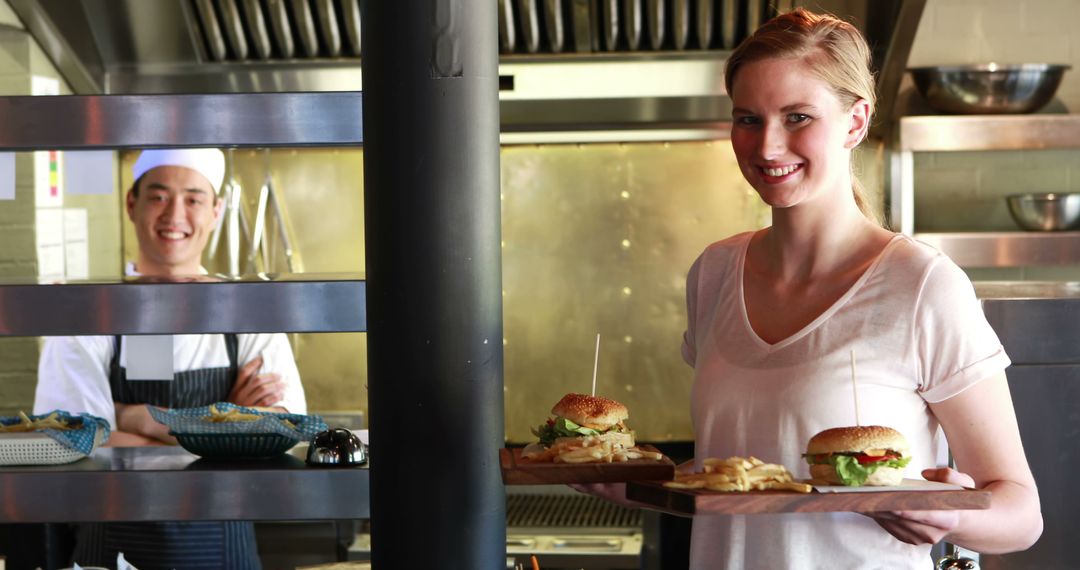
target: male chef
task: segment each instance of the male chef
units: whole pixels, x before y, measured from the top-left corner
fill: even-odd
[[[306,413],[306,401],[290,345],[285,334],[224,334],[172,335],[173,378],[149,380],[128,377],[129,351],[138,352],[145,338],[113,336],[46,337],[40,359],[34,407],[35,414],[57,409],[76,413],[85,412],[107,419],[113,428],[109,446],[163,445],[175,442],[164,425],[152,420],[146,404],[168,408],[196,407],[224,401],[240,405],[272,407],[295,413]],[[222,212],[223,201],[217,196],[224,177],[225,159],[218,149],[166,149],[142,151],[133,168],[134,185],[126,193],[126,212],[134,228],[139,247],[137,258],[126,266],[126,274],[170,279],[206,274],[201,264],[202,252]],[[259,568],[253,528],[248,522],[202,522],[80,525],[74,562],[103,566],[114,564],[119,550],[138,568]]]

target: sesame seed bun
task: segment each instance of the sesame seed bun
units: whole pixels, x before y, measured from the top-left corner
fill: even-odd
[[[858,427],[842,427],[827,429],[817,434],[810,439],[807,446],[807,454],[847,453],[861,453],[871,450],[884,449],[899,452],[904,456],[908,455],[910,447],[905,437],[899,432],[892,428],[881,426],[860,426]]]
[[[581,426],[599,430],[605,430],[628,418],[628,410],[624,405],[614,400],[606,398],[574,393],[566,394],[552,409],[551,413],[565,418]]]

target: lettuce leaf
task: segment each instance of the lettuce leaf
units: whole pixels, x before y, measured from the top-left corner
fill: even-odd
[[[593,436],[602,434],[597,430],[581,426],[572,421],[562,417],[557,417],[554,422],[542,424],[536,428],[531,430],[533,434],[537,436],[543,445],[551,445],[557,438],[562,437]]]
[[[892,459],[886,461],[864,464],[860,464],[855,456],[835,454],[828,458],[828,463],[834,467],[841,481],[847,486],[862,486],[871,474],[881,467],[903,468],[910,462],[911,458],[907,457]]]

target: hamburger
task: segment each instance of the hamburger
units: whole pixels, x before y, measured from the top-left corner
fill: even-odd
[[[857,427],[840,427],[825,430],[810,438],[804,457],[810,466],[811,477],[828,483],[849,486],[895,486],[902,482],[904,469],[911,460],[908,442],[901,433],[891,428],[882,426],[861,426]]]
[[[558,443],[569,443],[568,439],[595,438],[599,441],[609,441],[629,449],[635,445],[633,432],[625,426],[624,422],[628,417],[628,409],[622,404],[609,398],[573,393],[564,396],[550,411],[555,416],[531,431],[545,447]]]

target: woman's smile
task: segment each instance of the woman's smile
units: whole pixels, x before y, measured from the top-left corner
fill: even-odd
[[[800,172],[804,168],[802,163],[795,164],[759,166],[763,181],[769,184],[778,184],[793,178],[796,173]]]

